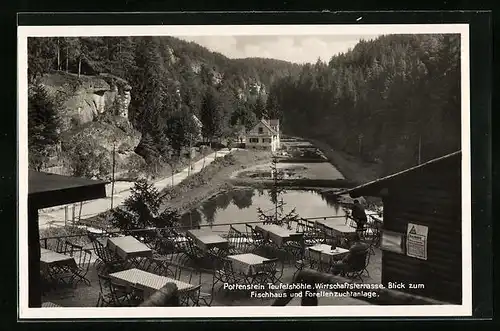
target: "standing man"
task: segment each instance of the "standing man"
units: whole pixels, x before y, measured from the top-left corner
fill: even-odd
[[[357,229],[356,229],[358,240],[360,240],[364,231],[365,225],[367,222],[367,218],[364,207],[361,205],[357,199],[355,199],[354,202],[352,209],[352,216],[357,225]]]

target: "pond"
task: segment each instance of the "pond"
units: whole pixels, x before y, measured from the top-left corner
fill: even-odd
[[[250,222],[258,221],[258,206],[267,213],[273,213],[274,209],[274,204],[272,203],[270,190],[249,188],[236,188],[220,194],[204,202],[196,209],[188,213],[183,215],[181,222],[183,226],[194,227],[208,224],[212,225],[233,223]],[[343,216],[338,218],[340,224],[345,224],[345,212],[342,207],[331,194],[307,190],[288,190],[281,195],[285,204],[284,209],[285,214],[295,208],[301,218]],[[213,228],[223,232],[227,231],[227,225]],[[244,225],[239,225],[235,228],[244,230]]]

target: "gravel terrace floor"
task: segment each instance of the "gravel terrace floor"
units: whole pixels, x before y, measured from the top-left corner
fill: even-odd
[[[42,297],[42,302],[52,302],[64,307],[95,307],[100,290],[96,268],[92,264],[87,276],[90,281],[91,285],[89,286],[81,282],[75,288],[64,285],[58,285],[57,289],[52,289],[44,293]],[[238,293],[221,290],[216,292],[211,306],[270,306],[275,299],[269,299],[251,298],[248,293]],[[376,248],[374,255],[371,255],[368,271],[370,276],[363,276],[363,282],[377,284],[381,283],[381,251]],[[367,305],[368,303],[364,301],[347,297],[324,297],[319,299],[319,305]],[[283,284],[290,283],[296,270],[293,262],[290,264],[285,264],[282,280]],[[202,292],[210,293],[212,285],[212,274],[206,273],[201,273]],[[298,306],[301,304],[299,298],[295,298],[287,305]]]

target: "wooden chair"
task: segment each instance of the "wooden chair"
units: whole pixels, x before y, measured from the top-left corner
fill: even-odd
[[[193,239],[187,236],[186,235],[187,244],[185,249],[183,252],[194,265],[198,265],[202,264],[206,257],[206,253],[198,246],[196,244]]]
[[[370,277],[367,267],[368,267],[370,258],[370,252],[368,247],[366,250],[360,252],[354,253],[350,253],[350,257],[348,258],[346,267],[341,274],[346,277],[353,279],[358,279],[363,282],[362,276],[365,271],[368,275]]]
[[[65,242],[59,238],[43,238],[41,239],[40,240],[40,247],[46,249],[47,249],[63,254],[65,254]]]
[[[161,260],[155,259],[153,270],[152,268],[153,273],[163,276],[179,280],[181,273],[182,273],[180,269],[182,268],[184,260],[184,256],[181,254],[174,254],[167,256]]]
[[[101,270],[100,265],[103,264],[106,272],[111,272],[120,271],[125,269],[125,261],[118,256],[103,245],[103,243],[98,240],[93,240],[92,242],[95,252],[98,257],[98,264],[96,265],[96,269]]]
[[[248,252],[251,247],[249,238],[243,233],[238,230],[231,225],[227,236],[227,240],[229,241],[229,253],[234,255],[235,254],[239,254]]]
[[[254,277],[254,282],[261,284],[270,283],[274,284],[278,283],[281,279],[283,275],[284,267],[284,263],[276,258],[263,261],[263,265]]]
[[[308,251],[308,260],[309,264],[312,269],[317,268],[319,272],[320,271],[324,271],[325,264],[322,259],[322,251],[316,249],[312,247],[309,247],[307,251]]]
[[[157,241],[156,239],[154,250],[156,250],[158,253],[163,255],[175,253],[177,251],[176,246],[176,238],[175,233],[171,231],[168,229],[158,229],[157,232]]]
[[[324,240],[322,234],[315,225],[314,223],[309,221],[305,220],[304,239],[305,245],[308,246],[312,246],[320,243]]]
[[[100,290],[98,300],[96,305],[97,307],[108,306],[127,306],[131,305],[131,290],[125,286],[118,284],[114,283],[108,275],[98,274],[99,284]]]
[[[217,294],[221,292],[225,283],[230,284],[252,284],[252,276],[246,276],[234,271],[232,261],[226,258],[221,258],[218,264],[216,264],[211,272],[212,276],[212,283],[211,288],[212,300]],[[223,296],[227,296],[231,293],[235,293],[238,291],[225,291]]]
[[[252,250],[253,251],[255,251],[265,246],[266,242],[266,241],[262,233],[258,232],[255,228],[248,224],[245,224],[247,232],[247,238],[251,238]]]
[[[129,301],[132,306],[137,306],[141,304],[144,300],[144,290],[135,285],[130,285],[130,288]]]
[[[297,270],[295,271],[294,276],[301,270],[305,268],[316,269],[321,270],[322,265],[321,262],[321,251],[317,250],[312,247],[308,247],[305,251],[302,259],[296,261],[295,266]]]
[[[214,287],[213,283],[203,283],[203,278],[202,276],[204,271],[209,272],[209,270],[198,268],[194,268],[183,266],[179,266],[176,279],[180,281],[194,285],[194,288],[187,291],[181,292],[179,294],[180,304],[183,306],[198,306],[202,305],[206,306],[210,306],[212,303],[214,295]]]
[[[92,252],[90,250],[86,249],[79,245],[74,244],[68,241],[66,241],[65,245],[67,254],[71,256],[76,260],[77,267],[74,271],[71,281],[74,287],[82,280],[86,285],[90,286],[91,284],[87,277],[91,263]]]

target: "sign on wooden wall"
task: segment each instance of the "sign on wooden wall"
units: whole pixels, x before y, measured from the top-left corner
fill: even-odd
[[[425,260],[427,260],[427,247],[428,227],[411,223],[408,223],[407,231],[406,246],[406,250],[407,256],[413,257]]]

